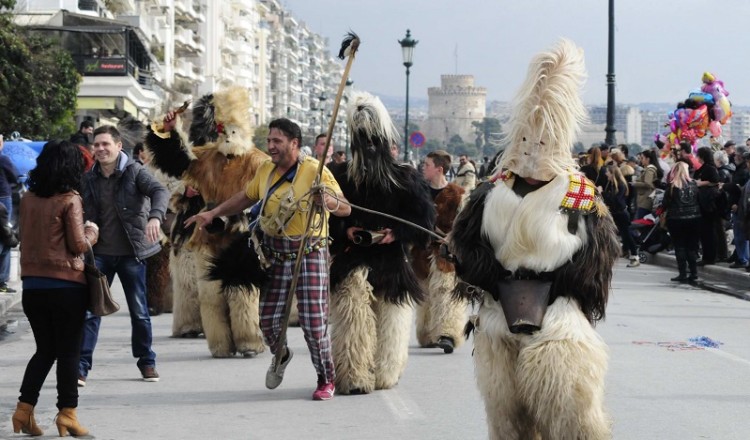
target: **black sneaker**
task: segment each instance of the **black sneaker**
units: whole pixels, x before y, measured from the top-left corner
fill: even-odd
[[[7,283],[4,283],[0,284],[0,293],[15,293],[18,292],[14,289],[8,286]]]
[[[454,348],[454,342],[452,338],[446,336],[442,336],[438,339],[437,346],[440,348],[442,348],[445,354],[449,354],[453,352]]]
[[[159,382],[160,377],[154,366],[142,367],[141,372],[143,380],[147,382]]]

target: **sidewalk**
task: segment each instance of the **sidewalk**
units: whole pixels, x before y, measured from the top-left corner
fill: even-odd
[[[16,290],[16,293],[0,293],[0,333],[5,331],[7,324],[5,317],[10,309],[21,302],[21,284],[19,276],[19,253],[17,248],[11,250],[11,268],[8,286]]]
[[[698,268],[699,279],[697,283],[697,286],[707,290],[733,296],[742,299],[750,301],[750,273],[743,269],[730,269],[728,263],[716,263],[718,264],[709,265]],[[663,252],[654,255],[648,254],[648,260],[646,264],[651,264],[666,267],[670,267],[675,269],[675,276],[677,273],[677,264],[674,255],[670,255]]]

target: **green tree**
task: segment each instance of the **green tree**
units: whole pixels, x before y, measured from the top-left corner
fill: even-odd
[[[8,13],[4,13],[0,18],[0,106],[3,110],[0,114],[0,132],[5,133],[18,131],[27,137],[41,139],[66,136],[75,131],[74,118],[80,76],[70,55],[49,39],[30,33],[25,29],[13,24]],[[11,0],[0,0],[0,6],[11,10],[15,2]]]
[[[434,151],[441,150],[445,150],[445,146],[440,142],[434,139],[429,139],[427,140],[426,140],[424,145],[422,149],[423,154],[427,155],[426,154]]]
[[[639,144],[635,143],[632,143],[628,144],[629,155],[632,157],[643,151],[643,147]]]
[[[451,137],[446,148],[446,149],[452,156],[456,157],[462,155],[466,155],[472,158],[478,157],[479,150],[477,149],[476,145],[472,144],[465,143],[461,137],[461,136],[456,134]]]
[[[475,146],[483,151],[485,147],[490,147],[490,151],[497,151],[502,134],[502,128],[499,119],[486,117],[479,121],[473,121],[472,124],[475,130],[477,137],[475,141]]]

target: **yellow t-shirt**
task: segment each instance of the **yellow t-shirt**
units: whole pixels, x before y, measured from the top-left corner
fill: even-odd
[[[284,205],[289,205],[290,200],[297,201],[303,195],[308,192],[314,183],[318,168],[318,161],[311,157],[306,157],[303,162],[299,164],[296,174],[292,182],[285,181],[268,197],[261,215],[262,219],[260,224],[264,233],[274,236],[284,236],[297,237],[303,235],[308,213],[297,210],[288,221],[283,231],[279,231],[275,221],[271,226],[267,221],[278,215],[284,199]],[[252,200],[262,200],[265,196],[267,191],[281,176],[276,169],[275,165],[269,159],[261,165],[253,178],[248,184],[246,190],[247,197]],[[328,168],[324,167],[320,182],[338,195],[343,195],[340,187]],[[326,212],[322,227],[314,233],[312,237],[326,237],[328,233],[328,213]],[[310,206],[310,197],[308,193],[301,203],[301,207]],[[321,224],[320,215],[316,215],[312,224]],[[282,212],[282,216],[278,220],[283,224],[285,219]],[[272,172],[274,177],[268,179]]]

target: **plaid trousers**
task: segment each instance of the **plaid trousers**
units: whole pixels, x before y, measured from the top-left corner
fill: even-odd
[[[328,383],[332,383],[334,378],[334,367],[331,352],[330,337],[328,333],[329,257],[328,248],[325,246],[304,255],[295,293],[298,301],[299,321],[310,352],[312,362],[318,375]],[[288,292],[292,281],[295,263],[295,259],[283,258],[271,256],[270,260],[272,264],[268,270],[269,280],[266,284],[260,297],[260,325],[266,343],[271,349],[272,353],[276,352]],[[300,241],[266,235],[263,242],[265,248],[269,250],[271,255],[288,255],[298,252]]]

